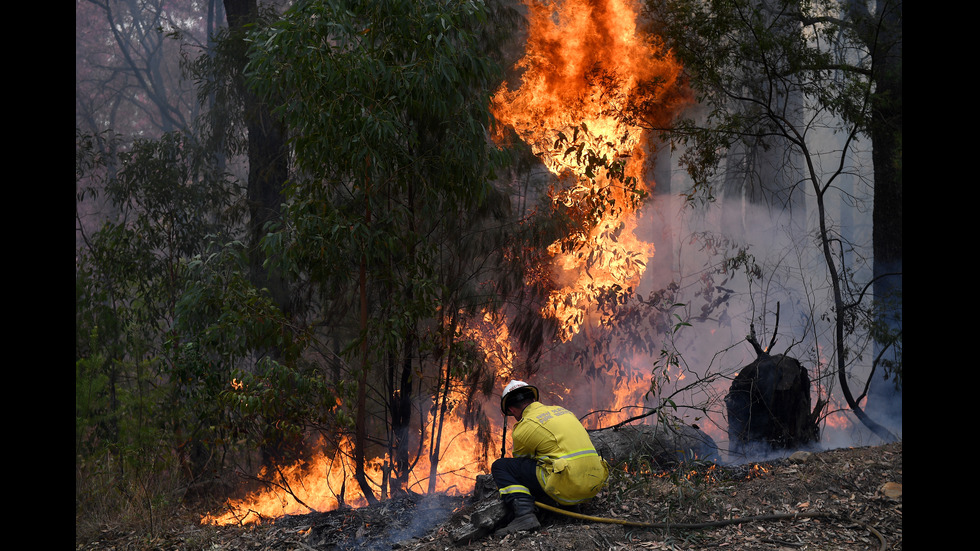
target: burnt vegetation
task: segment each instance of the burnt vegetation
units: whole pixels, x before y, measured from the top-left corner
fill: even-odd
[[[221,550],[260,548],[272,551],[313,548],[318,550],[399,549],[415,551],[478,550],[649,549],[695,550],[718,547],[737,551],[799,549],[819,549],[840,551],[895,550],[903,549],[902,486],[902,444],[841,449],[727,466],[706,462],[689,462],[664,470],[642,461],[616,467],[606,489],[580,510],[578,518],[543,510],[541,530],[503,537],[481,536],[471,540],[459,539],[473,522],[494,491],[492,481],[479,484],[473,493],[459,496],[410,494],[369,507],[345,508],[329,512],[291,515],[258,525],[214,527],[174,518],[166,522],[168,529],[153,538],[137,532],[103,531],[98,537],[77,543],[78,551],[106,549]]]

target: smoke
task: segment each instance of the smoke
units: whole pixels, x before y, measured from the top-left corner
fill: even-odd
[[[425,535],[438,525],[444,522],[458,505],[458,500],[450,500],[443,496],[426,494],[420,497],[413,513],[405,522],[387,526],[379,541],[374,541],[369,549],[392,549],[394,545]],[[355,544],[354,548],[365,549],[364,545]]]
[[[348,550],[372,550],[393,549],[403,547],[405,543],[428,534],[447,519],[464,501],[464,497],[450,497],[440,493],[426,495],[408,494],[391,498],[377,505],[350,509],[338,509],[326,512],[282,516],[275,521],[278,526],[302,530],[306,533],[305,548]]]
[[[684,422],[706,432],[733,462],[791,453],[760,448],[753,453],[732,453],[729,446],[724,398],[738,370],[756,360],[756,353],[745,338],[752,332],[765,348],[772,342],[772,353],[786,354],[799,360],[811,378],[811,402],[829,401],[819,422],[820,437],[811,450],[881,444],[882,440],[859,422],[845,403],[838,378],[833,323],[835,313],[826,263],[819,245],[816,197],[801,185],[793,191],[799,196],[791,206],[750,202],[740,193],[728,193],[707,204],[691,204],[682,193],[655,193],[642,210],[638,236],[657,247],[635,295],[642,298],[671,287],[676,288],[676,321],[688,322],[674,333],[660,334],[664,346],[678,353],[681,362],[675,377],[663,385],[659,397],[669,396],[679,407],[671,412]],[[602,373],[605,366],[598,365],[592,377],[569,369],[573,355],[584,353],[592,338],[581,334],[571,341],[570,350],[557,350],[541,362],[547,365],[536,375],[545,399],[561,403],[579,415],[609,408],[619,386],[633,384],[632,406],[655,407],[658,395],[647,395],[658,357],[630,355],[625,345],[620,357],[630,357],[627,377],[615,379]],[[851,182],[843,181],[841,193],[827,196],[826,221],[833,235],[848,246],[835,260],[843,262],[849,274],[845,292],[852,292],[872,280],[871,191],[857,176]],[[860,394],[871,374],[872,345],[866,332],[857,331],[848,341],[847,379],[853,395]],[[896,407],[873,394],[859,404],[870,411],[889,414],[875,419],[901,439],[901,393]],[[658,187],[686,192],[691,186],[677,166],[670,167],[671,181]],[[857,152],[854,174],[870,174],[867,152]],[[608,426],[612,418],[596,412],[586,420],[596,426]],[[642,407],[625,410],[626,416],[643,413]],[[681,391],[697,379],[707,382]]]
[[[725,450],[727,422],[716,401],[727,393],[731,377],[756,358],[755,352],[745,339],[752,331],[764,347],[775,336],[772,353],[784,353],[801,361],[811,377],[814,404],[819,397],[830,402],[820,426],[821,438],[814,448],[821,449],[881,443],[880,439],[862,425],[846,407],[837,377],[833,330],[834,311],[827,268],[818,239],[819,221],[815,195],[803,186],[794,188],[797,199],[790,205],[753,203],[740,193],[726,193],[713,202],[701,205],[689,203],[682,194],[655,194],[644,210],[642,229],[656,246],[657,254],[650,262],[638,295],[643,295],[676,283],[679,289],[678,302],[685,303],[690,326],[682,328],[672,343],[692,372],[721,375],[707,388],[686,394],[689,406],[708,401],[707,420],[698,421]],[[844,264],[849,275],[843,292],[851,293],[872,279],[871,187],[863,184],[860,174],[871,174],[868,153],[859,151],[852,161],[854,178],[842,181],[840,193],[827,195],[826,221],[833,237],[846,245],[835,260]],[[867,333],[858,331],[848,341],[848,380],[853,394],[859,394],[869,379],[873,354]],[[901,438],[901,392],[896,403],[883,403],[886,394],[872,395],[860,405],[884,416],[876,420]],[[670,183],[660,187],[684,191],[691,187],[681,171],[672,166]],[[733,269],[724,267],[727,257],[747,260]],[[825,149],[833,150],[832,137],[819,137]]]

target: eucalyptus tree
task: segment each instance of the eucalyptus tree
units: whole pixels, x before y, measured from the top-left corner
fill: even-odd
[[[901,0],[868,3],[828,0],[805,2],[794,0],[647,0],[646,5],[654,26],[681,59],[698,94],[700,110],[666,133],[686,150],[682,159],[694,181],[694,195],[713,198],[714,176],[736,143],[770,143],[774,137],[784,141],[802,162],[800,183],[806,186],[816,206],[816,244],[827,274],[833,362],[846,403],[869,429],[886,439],[894,438],[887,428],[865,413],[860,403],[867,394],[851,392],[850,371],[867,351],[868,337],[888,340],[885,347],[898,353],[900,358],[882,366],[876,357],[871,360],[871,379],[880,378],[874,371],[883,367],[900,389],[901,231],[893,226],[901,221]],[[841,181],[850,175],[855,175],[874,202],[874,275],[865,277],[850,261],[852,251],[862,251],[860,244],[851,241],[830,209],[831,205],[859,210],[870,206],[841,186]],[[899,320],[899,330],[888,333],[876,330],[885,298],[877,283],[886,279],[898,282],[898,304],[890,310]],[[851,170],[863,140],[872,142],[874,175]],[[787,110],[786,97],[799,96],[798,110]],[[853,341],[863,326],[864,345]],[[874,304],[867,292],[875,285]],[[872,258],[864,248],[864,260]]]
[[[226,217],[236,191],[193,142],[179,133],[167,133],[157,140],[137,140],[118,160],[118,172],[100,170],[107,159],[96,152],[107,150],[80,132],[76,137],[77,176],[87,181],[80,194],[101,193],[120,216],[85,234],[85,246],[76,251],[76,377],[77,465],[82,480],[110,469],[116,478],[108,487],[97,488],[111,504],[116,493],[138,479],[156,480],[158,474],[183,472],[171,459],[191,462],[181,465],[196,475],[203,465],[186,454],[197,443],[212,439],[208,429],[221,421],[220,411],[214,408],[215,397],[227,378],[208,386],[210,371],[205,364],[189,365],[183,352],[178,320],[186,286],[192,278],[187,259],[204,252],[209,236],[219,235],[232,223]],[[140,504],[152,502],[157,498],[149,495]]]
[[[407,433],[412,397],[426,392],[416,374],[425,330],[457,338],[439,320],[453,318],[466,301],[460,281],[477,279],[487,259],[476,257],[463,233],[479,226],[487,214],[503,214],[506,203],[492,183],[500,152],[490,141],[489,96],[499,79],[496,65],[485,48],[488,8],[482,1],[412,0],[300,1],[265,32],[252,37],[248,77],[255,91],[285,124],[296,163],[295,174],[286,185],[282,227],[266,241],[283,252],[284,264],[297,279],[318,290],[323,325],[332,338],[342,342],[357,382],[354,409],[355,477],[368,500],[375,497],[363,470],[369,433],[369,388],[388,367],[384,398],[397,448],[394,480],[404,481],[407,474]],[[455,366],[441,371],[457,378]]]
[[[874,236],[874,295],[879,304],[875,327],[878,346],[874,356],[883,369],[884,377],[876,377],[871,381],[872,391],[891,398],[869,406],[882,416],[901,417],[902,342],[902,161],[902,0],[893,0],[871,3],[849,0],[841,16],[849,24],[850,36],[870,58],[868,79],[875,84],[870,97],[870,114],[867,129],[873,144],[874,177],[876,182],[873,214]]]

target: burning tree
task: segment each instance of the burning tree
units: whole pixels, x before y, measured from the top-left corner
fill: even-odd
[[[706,307],[698,313],[675,283],[643,295],[638,290],[656,263],[673,244],[653,241],[641,222],[641,210],[669,181],[649,179],[650,163],[668,152],[654,131],[672,128],[677,113],[696,104],[676,51],[637,25],[636,4],[627,0],[527,2],[527,41],[514,78],[504,84],[489,56],[506,2],[353,1],[301,2],[266,28],[237,24],[237,45],[250,45],[249,58],[239,60],[241,90],[275,109],[251,121],[256,132],[282,125],[288,145],[250,167],[277,194],[251,195],[253,205],[282,207],[280,217],[253,217],[252,255],[243,255],[238,225],[221,234],[229,244],[174,257],[174,266],[188,268],[174,288],[176,367],[160,375],[201,393],[209,418],[232,419],[212,441],[247,440],[248,445],[280,437],[324,437],[295,465],[269,464],[260,476],[274,491],[230,504],[230,514],[215,522],[243,522],[262,516],[364,503],[404,491],[467,490],[506,430],[494,408],[482,408],[503,377],[550,371],[556,376],[541,386],[558,400],[572,400],[581,376],[595,384],[587,398],[593,426],[639,419],[623,413],[656,393],[666,423],[676,390],[718,381],[719,374],[690,368],[668,343],[691,321],[708,319],[725,308],[732,264],[698,276]],[[503,146],[527,147],[547,185],[524,193],[502,179]],[[273,268],[284,284],[273,302],[269,286],[246,276],[250,268]],[[228,2],[229,6],[252,8],[253,2]]]
[[[357,3],[335,12],[333,4],[311,3],[300,5],[257,41],[252,67],[263,94],[291,126],[300,170],[289,187],[284,229],[272,237],[281,240],[297,277],[321,292],[322,314],[361,312],[348,334],[339,372],[358,376],[346,409],[354,414],[353,436],[337,449],[354,455],[353,462],[328,457],[330,475],[352,471],[363,496],[369,500],[375,490],[415,488],[440,489],[465,482],[445,472],[444,439],[454,440],[456,459],[477,463],[489,453],[490,422],[473,395],[492,393],[496,381],[533,364],[521,364],[504,317],[494,310],[495,300],[512,298],[504,284],[511,278],[487,261],[498,259],[519,266],[532,277],[521,282],[541,291],[541,306],[525,319],[550,320],[558,343],[582,333],[599,332],[632,295],[655,249],[634,234],[638,209],[651,187],[644,173],[647,141],[637,119],[667,120],[691,98],[678,79],[680,67],[654,38],[637,32],[632,5],[613,2],[597,5],[568,3],[558,14],[542,4],[529,3],[529,38],[519,87],[500,86],[491,101],[484,93],[492,75],[474,48],[473,24],[481,14],[473,5],[432,6],[418,2]],[[487,179],[495,154],[482,131],[488,106],[553,173],[544,219],[561,219],[571,232],[554,237],[544,255],[492,236],[492,225],[505,204]],[[367,446],[378,425],[388,425],[388,454],[368,462]],[[378,374],[383,374],[380,402],[391,408],[374,419],[369,400]],[[552,342],[538,323],[532,331],[520,331],[520,344]],[[476,425],[476,450],[459,446],[471,421]],[[642,394],[650,384],[636,379],[625,390]],[[406,431],[412,412],[419,414],[411,437]],[[428,406],[422,411],[413,410],[420,399]],[[534,345],[521,352],[534,357]]]
[[[658,120],[668,126],[671,118],[692,100],[681,80],[681,67],[656,38],[636,28],[636,14],[630,2],[606,2],[566,2],[559,4],[528,2],[528,36],[523,57],[516,63],[520,80],[503,84],[494,97],[494,113],[514,133],[511,138],[526,144],[552,176],[546,210],[567,221],[568,229],[547,245],[546,268],[529,281],[541,295],[540,309],[530,315],[550,321],[558,342],[567,342],[584,332],[587,338],[612,325],[618,309],[631,298],[655,253],[655,245],[637,235],[640,209],[655,185],[649,178],[650,136],[636,122],[641,119]],[[582,363],[583,369],[613,377],[620,367],[612,354]]]
[[[670,127],[674,118],[695,102],[684,78],[682,65],[656,35],[645,32],[639,25],[635,3],[626,1],[568,2],[527,2],[529,31],[524,55],[517,64],[517,76],[500,88],[494,98],[494,113],[514,134],[500,138],[521,140],[552,176],[546,209],[567,222],[569,230],[548,244],[545,266],[531,282],[540,294],[540,308],[525,317],[550,321],[557,346],[546,355],[538,379],[554,382],[554,395],[577,408],[591,409],[585,420],[592,428],[609,428],[653,418],[688,452],[707,459],[716,446],[697,426],[682,426],[675,414],[678,409],[691,407],[703,417],[706,404],[675,403],[675,396],[716,383],[718,374],[689,369],[668,343],[691,316],[676,299],[682,294],[675,284],[642,296],[637,290],[651,266],[664,277],[670,266],[655,261],[655,245],[642,237],[641,208],[657,200],[656,187],[670,183],[650,178],[656,162],[669,160],[646,124]],[[705,284],[703,317],[723,304],[726,292],[709,297],[713,285]],[[521,329],[538,326],[519,322]]]
[[[651,187],[645,174],[648,140],[643,129],[636,124],[638,119],[659,120],[666,126],[677,111],[691,100],[680,80],[680,66],[654,38],[636,30],[636,19],[629,3],[566,3],[560,7],[546,3],[528,2],[529,29],[525,55],[519,62],[520,85],[512,91],[506,83],[494,97],[494,112],[559,180],[550,193],[552,207],[570,218],[572,229],[548,246],[555,271],[548,275],[546,303],[542,314],[556,322],[559,340],[566,341],[586,326],[603,324],[602,303],[615,304],[633,292],[654,253],[654,245],[636,237],[638,210]]]
[[[485,137],[490,124],[488,96],[497,74],[480,41],[485,12],[480,5],[406,2],[304,3],[295,7],[256,42],[263,44],[251,54],[252,82],[288,125],[299,168],[287,191],[284,227],[271,237],[280,241],[290,273],[319,295],[316,324],[329,328],[321,332],[343,352],[336,362],[342,378],[356,381],[344,406],[351,414],[352,472],[364,499],[418,485],[422,464],[433,464],[422,487],[441,488],[453,484],[437,477],[436,466],[442,456],[442,425],[447,411],[460,406],[463,380],[476,379],[475,388],[483,388],[465,334],[468,322],[494,310],[494,295],[480,286],[500,263],[493,248],[508,208],[506,199],[490,183],[500,153]],[[383,457],[386,446],[390,453],[378,471],[366,472],[372,457]],[[419,413],[420,402],[431,406]],[[389,445],[371,447],[378,440]]]

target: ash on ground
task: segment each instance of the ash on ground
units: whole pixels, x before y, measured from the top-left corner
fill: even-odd
[[[317,549],[353,550],[398,548],[404,543],[425,535],[451,517],[454,512],[465,504],[472,497],[462,496],[408,494],[388,499],[378,505],[356,508],[347,507],[327,512],[285,516],[276,521],[277,526],[307,532],[306,544]]]

